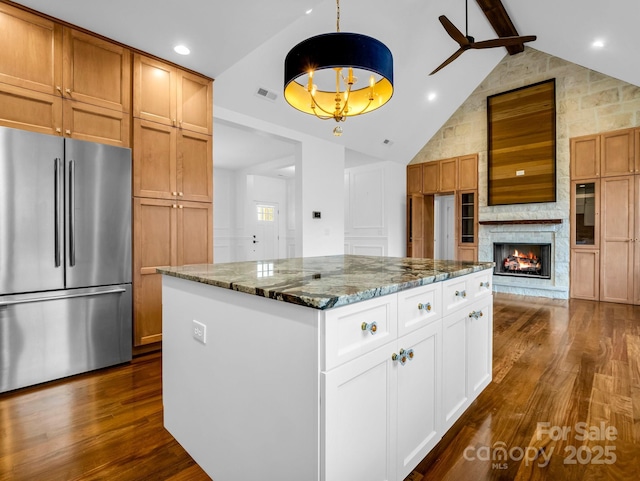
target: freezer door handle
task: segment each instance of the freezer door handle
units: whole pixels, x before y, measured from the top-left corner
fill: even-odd
[[[62,167],[60,158],[56,158],[54,161],[54,233],[54,249],[55,267],[61,267],[61,261],[60,238],[61,232],[60,233],[61,218],[61,183]]]
[[[56,296],[42,297],[36,297],[27,299],[23,299],[6,301],[0,301],[0,307],[21,304],[37,302],[57,300],[68,299],[82,297],[89,297],[109,294],[113,294],[126,292],[126,290],[122,288],[118,288],[114,289],[102,291],[69,294]]]
[[[69,165],[69,239],[69,266],[75,266],[75,191],[75,185],[74,181],[75,173],[75,164],[73,160],[69,160]]]

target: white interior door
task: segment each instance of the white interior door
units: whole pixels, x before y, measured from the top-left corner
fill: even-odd
[[[435,220],[434,225],[434,259],[455,260],[455,195],[447,195],[445,196],[435,196],[434,203]]]
[[[250,256],[251,260],[260,260],[275,259],[279,257],[278,241],[279,237],[278,227],[279,223],[279,213],[278,204],[274,203],[259,202],[254,202],[255,224],[250,246]]]

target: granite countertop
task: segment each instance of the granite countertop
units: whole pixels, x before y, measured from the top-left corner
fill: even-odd
[[[326,309],[340,306],[468,274],[494,267],[494,262],[478,262],[444,261],[428,259],[348,255],[328,256],[214,264],[207,264],[157,268],[159,273],[184,279],[318,309]]]

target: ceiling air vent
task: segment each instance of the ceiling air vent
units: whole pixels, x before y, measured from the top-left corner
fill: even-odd
[[[258,87],[258,88],[255,94],[259,97],[269,100],[273,102],[277,98],[277,94],[274,92],[262,87]]]
[[[387,146],[391,146],[393,145],[393,141],[389,139],[386,139],[382,141],[383,145]]]

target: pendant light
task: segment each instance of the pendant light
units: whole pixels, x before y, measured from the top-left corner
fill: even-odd
[[[379,40],[365,35],[340,32],[340,0],[336,0],[337,11],[336,32],[323,34],[306,39],[292,48],[285,59],[284,97],[291,106],[305,113],[313,115],[323,120],[333,119],[337,122],[344,122],[347,117],[365,114],[379,108],[389,100],[393,93],[393,58],[390,50]],[[338,125],[334,130],[334,135],[341,135],[343,129]],[[369,76],[364,80],[359,80],[358,75]]]

